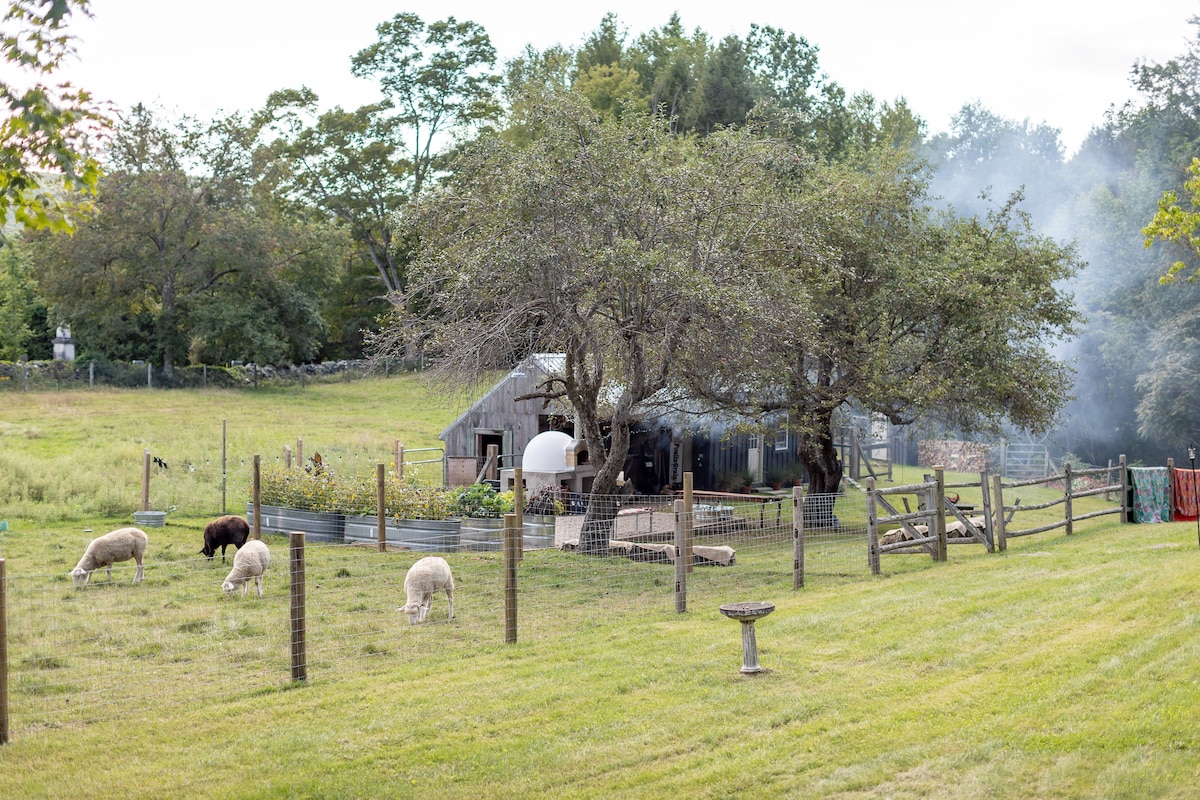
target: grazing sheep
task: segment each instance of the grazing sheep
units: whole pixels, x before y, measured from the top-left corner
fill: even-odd
[[[148,542],[148,535],[138,528],[128,527],[114,530],[91,541],[77,565],[70,573],[75,585],[80,586],[89,583],[92,572],[101,567],[106,567],[108,580],[112,581],[112,563],[135,559],[137,567],[133,583],[141,581],[143,577],[143,558]]]
[[[245,543],[249,536],[250,528],[246,519],[236,515],[225,515],[211,522],[205,527],[203,535],[204,543],[201,552],[207,559],[212,560],[219,545],[221,549],[222,559],[225,564],[225,553],[227,545],[232,544],[236,549],[240,549]]]
[[[410,624],[418,624],[426,620],[434,594],[439,591],[445,589],[449,607],[449,620],[454,618],[454,580],[448,563],[442,557],[424,557],[416,562],[407,572],[404,583],[407,600],[406,604],[398,609],[406,613]]]
[[[270,552],[266,544],[260,540],[249,540],[235,554],[232,568],[221,587],[228,595],[241,587],[240,597],[244,597],[248,589],[251,579],[255,581],[258,597],[262,598],[262,577],[270,564]]]

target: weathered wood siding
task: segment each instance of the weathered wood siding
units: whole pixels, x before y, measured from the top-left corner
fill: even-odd
[[[505,441],[512,451],[501,455],[522,454],[528,442],[539,433],[539,416],[548,413],[567,414],[562,407],[553,405],[544,410],[541,400],[515,401],[516,397],[530,393],[544,377],[542,373],[524,369],[511,372],[442,433],[447,456],[482,456],[487,454],[476,452],[477,431],[490,431],[502,436],[506,431]]]

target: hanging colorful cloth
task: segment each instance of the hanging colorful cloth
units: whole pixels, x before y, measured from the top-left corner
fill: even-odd
[[[1167,521],[1169,517],[1170,507],[1167,489],[1168,475],[1165,467],[1135,467],[1130,469],[1133,492],[1133,521],[1139,523],[1157,523]]]
[[[1176,521],[1195,520],[1200,512],[1200,470],[1195,470],[1175,468],[1174,473],[1174,499],[1175,517]]]

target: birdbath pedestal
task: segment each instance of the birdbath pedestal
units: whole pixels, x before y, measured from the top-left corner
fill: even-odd
[[[760,672],[763,668],[758,664],[758,656],[754,624],[757,620],[773,612],[775,608],[774,603],[762,602],[739,602],[720,606],[719,610],[724,616],[739,621],[742,626],[743,650],[743,665],[740,671],[743,674],[752,674]]]

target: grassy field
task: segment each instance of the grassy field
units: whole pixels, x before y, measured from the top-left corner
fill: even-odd
[[[529,554],[522,566],[522,637],[506,646],[495,623],[495,554],[455,555],[461,598],[454,622],[435,604],[433,624],[411,628],[393,611],[408,554],[375,555],[356,547],[312,550],[313,617],[346,626],[335,649],[321,650],[305,686],[287,683],[285,653],[275,623],[289,602],[277,575],[262,602],[212,597],[223,568],[193,558],[199,521],[174,519],[153,534],[155,561],[145,581],[72,590],[62,573],[77,559],[83,524],[98,530],[111,521],[89,509],[88,500],[45,478],[43,500],[20,498],[22,515],[2,511],[16,525],[0,537],[15,596],[25,582],[46,583],[40,608],[110,624],[98,645],[80,654],[19,644],[24,672],[67,673],[86,657],[109,672],[98,692],[111,711],[14,739],[0,750],[0,798],[83,796],[235,798],[535,797],[1122,798],[1191,798],[1200,779],[1200,587],[1196,524],[1119,525],[1112,516],[1080,524],[1071,538],[1056,532],[1013,540],[1005,554],[957,545],[940,565],[923,556],[885,556],[883,576],[822,577],[793,592],[785,543],[740,550],[738,567],[696,574],[686,614],[672,613],[669,567],[596,561],[552,551]],[[13,480],[13,464],[28,469],[27,487],[45,470],[66,469],[97,486],[146,445],[164,449],[225,417],[245,450],[276,448],[296,437],[333,442],[359,435],[363,448],[386,447],[394,436],[419,447],[455,416],[405,379],[255,395],[163,392],[12,396],[0,430],[1,478]],[[742,676],[739,626],[716,612],[722,602],[769,599],[777,611],[756,625],[763,675]],[[44,687],[17,686],[22,710],[61,701]],[[220,669],[188,673],[202,658]]]
[[[203,518],[221,510],[222,431],[225,426],[226,505],[231,511],[248,496],[250,465],[256,453],[265,463],[282,457],[285,446],[295,451],[300,438],[306,458],[319,451],[333,466],[372,472],[375,462],[392,463],[396,439],[408,450],[441,446],[437,436],[469,404],[409,375],[396,378],[243,391],[217,390],[175,391],[102,389],[56,393],[8,392],[0,396],[6,410],[0,416],[0,505],[10,524],[125,519],[140,506],[143,454],[147,449],[168,464],[167,471],[155,466],[151,480],[151,507],[160,511],[175,507],[183,517]],[[429,466],[426,471],[440,482],[440,467]],[[411,453],[406,461],[437,453]]]

